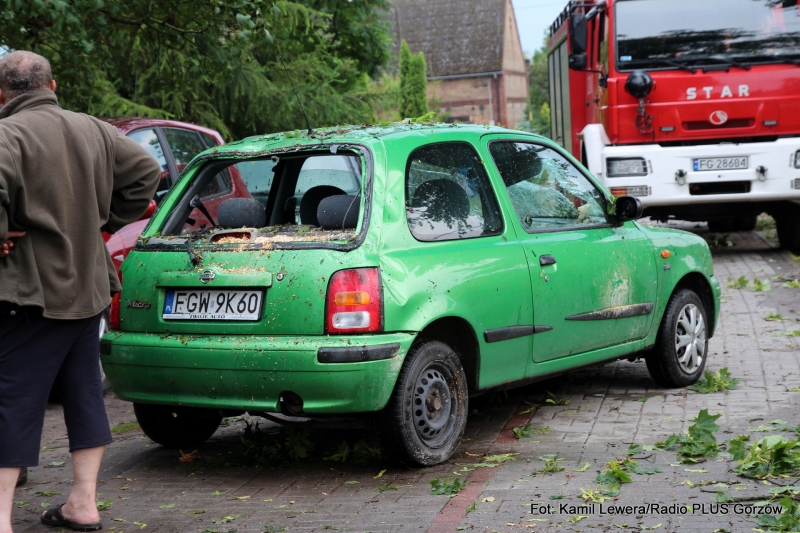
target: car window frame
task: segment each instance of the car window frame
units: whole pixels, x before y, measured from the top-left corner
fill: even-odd
[[[503,187],[505,198],[508,202],[510,214],[517,225],[528,235],[545,234],[619,227],[619,224],[614,221],[609,213],[609,193],[594,177],[567,152],[558,147],[534,139],[507,137],[496,137],[486,141],[485,146],[492,163],[492,167]],[[510,197],[509,193],[491,150],[491,145],[499,142],[509,142],[531,144],[552,150],[559,154],[570,164],[597,190],[601,193],[601,204],[606,220],[606,224],[578,225],[571,226],[564,228],[549,228],[533,230],[526,229],[519,219]]]
[[[405,228],[415,241],[428,244],[433,243],[456,242],[484,238],[500,237],[505,234],[507,229],[504,215],[499,196],[488,169],[483,160],[479,146],[469,140],[445,140],[426,143],[412,148],[407,157],[402,182],[404,203],[403,208],[405,223]],[[413,155],[418,151],[433,146],[442,145],[445,144],[466,144],[473,150],[474,154],[478,159],[478,163],[483,167],[485,174],[487,184],[494,196],[495,205],[497,209],[497,215],[500,225],[496,233],[462,238],[440,239],[423,240],[418,238],[411,230],[408,218],[409,191],[407,186],[410,167],[412,163]]]

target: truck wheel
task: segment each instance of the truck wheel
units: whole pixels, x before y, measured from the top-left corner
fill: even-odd
[[[702,301],[696,293],[689,289],[678,289],[672,296],[666,308],[658,333],[655,347],[645,358],[646,364],[651,376],[656,383],[667,388],[683,387],[694,383],[702,376],[706,361],[708,350],[707,323],[707,313]]]
[[[777,234],[781,247],[794,254],[800,255],[800,209],[793,209],[781,214],[775,217]]]
[[[459,359],[450,347],[440,341],[424,341],[413,346],[406,358],[391,397],[380,418],[381,434],[384,447],[403,462],[421,466],[432,466],[445,461],[452,456],[461,441],[467,420],[468,405],[466,377]]]
[[[747,215],[740,217],[735,220],[735,226],[736,230],[740,231],[749,232],[755,230],[757,223],[758,215]]]
[[[222,418],[217,411],[206,409],[134,403],[134,413],[141,428],[148,437],[157,443],[169,448],[185,448],[199,444],[211,437],[220,425]]]

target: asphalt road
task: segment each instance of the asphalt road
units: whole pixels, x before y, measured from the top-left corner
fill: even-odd
[[[106,402],[110,422],[118,432],[104,459],[99,487],[100,501],[109,502],[102,515],[105,529],[116,532],[265,532],[292,531],[447,532],[463,530],[493,532],[536,531],[751,531],[757,523],[743,507],[781,485],[790,485],[798,479],[751,480],[734,474],[729,456],[724,455],[693,465],[679,463],[675,452],[643,451],[634,456],[641,466],[661,470],[651,474],[631,474],[631,483],[622,483],[618,497],[590,506],[581,494],[597,494],[601,488],[595,478],[611,460],[622,460],[631,444],[651,445],[688,428],[701,409],[720,415],[716,437],[719,443],[745,433],[755,439],[774,433],[796,438],[796,433],[781,429],[800,422],[800,339],[790,333],[800,329],[800,289],[781,288],[784,279],[800,279],[800,265],[774,247],[758,232],[715,238],[715,270],[719,280],[746,278],[750,288],[724,288],[720,328],[711,343],[707,370],[716,371],[726,366],[741,382],[736,389],[711,394],[661,389],[652,382],[643,363],[625,361],[581,371],[503,394],[486,395],[472,401],[465,441],[448,464],[416,470],[352,451],[357,442],[375,447],[378,436],[368,427],[332,421],[299,432],[315,444],[309,459],[267,467],[229,465],[242,457],[244,428],[250,422],[274,434],[278,426],[260,419],[233,419],[196,452],[167,450],[149,441],[139,430],[122,425],[134,421],[131,405],[108,395]],[[30,469],[29,484],[15,495],[14,527],[17,532],[49,530],[37,521],[42,508],[64,501],[72,474],[60,405],[48,407],[40,467]],[[430,482],[436,478],[467,483],[455,497],[431,494]],[[608,505],[664,505],[621,515],[608,514]],[[743,501],[742,508],[711,506],[718,491]],[[345,462],[321,459],[336,452],[343,442],[350,443],[351,453]],[[512,430],[530,423],[534,433],[528,438],[515,439]],[[547,391],[569,405],[545,404]],[[564,470],[541,474],[546,460]],[[755,291],[754,279],[769,283],[770,291]],[[276,454],[302,453],[302,446],[291,446]],[[704,234],[703,227],[682,226]],[[695,512],[682,513],[682,505]]]

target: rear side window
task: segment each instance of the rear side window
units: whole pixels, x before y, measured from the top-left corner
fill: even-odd
[[[172,128],[161,128],[170,147],[178,172],[181,172],[190,161],[199,153],[207,149],[196,132]]]
[[[435,241],[463,239],[501,234],[503,228],[497,201],[480,158],[474,148],[468,143],[459,142],[429,145],[415,150],[409,158],[406,175],[406,206],[408,225],[413,236],[419,241]]]

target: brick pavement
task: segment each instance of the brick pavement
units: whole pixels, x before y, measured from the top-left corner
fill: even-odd
[[[102,513],[106,530],[120,532],[259,532],[292,531],[449,532],[458,530],[496,532],[560,530],[565,531],[635,531],[661,524],[657,531],[751,531],[755,521],[741,515],[605,516],[589,513],[547,515],[529,514],[530,503],[581,505],[580,491],[596,487],[595,476],[611,458],[623,458],[630,443],[651,444],[686,429],[701,408],[720,414],[718,440],[722,441],[778,418],[797,424],[800,393],[789,391],[800,386],[800,337],[784,336],[800,327],[800,289],[781,289],[781,281],[771,280],[771,292],[724,288],[721,324],[710,344],[709,371],[727,366],[742,382],[736,390],[706,395],[683,390],[662,390],[650,380],[643,362],[620,362],[580,371],[520,389],[474,400],[464,443],[453,460],[433,468],[410,470],[383,460],[361,465],[314,461],[279,468],[215,467],[212,463],[235,448],[246,421],[236,421],[221,429],[199,450],[200,462],[180,463],[177,452],[153,444],[137,430],[120,435],[107,452],[101,475],[100,498],[114,503]],[[606,504],[671,503],[711,503],[716,487],[691,487],[683,482],[726,481],[733,496],[764,494],[770,487],[734,475],[725,457],[696,465],[678,465],[674,452],[646,452],[640,462],[664,470],[651,476],[633,475],[633,483],[623,485],[618,500]],[[70,464],[59,406],[49,407],[40,465],[31,471],[29,485],[15,497],[15,531],[45,532],[36,515],[44,505],[63,501],[64,495],[40,496],[37,491],[67,491]],[[749,280],[794,274],[800,277],[800,266],[755,233],[730,236],[736,246],[715,251],[715,271],[721,281],[744,276]],[[472,482],[456,498],[430,495],[430,479],[457,475]],[[364,439],[374,443],[374,431],[340,429],[312,431],[327,442]],[[107,404],[112,425],[134,420],[130,404],[108,397]],[[494,468],[469,469],[485,454],[517,453],[516,459]],[[528,475],[542,467],[545,454],[557,454],[566,470],[548,475]],[[569,406],[544,406],[523,415],[528,402],[543,402],[545,391],[570,400]],[[509,430],[529,422],[550,432],[517,441]],[[780,313],[786,320],[765,321],[769,313]],[[564,495],[562,500],[551,500],[550,495]],[[377,490],[394,484],[397,490]],[[589,462],[585,472],[575,471]]]

